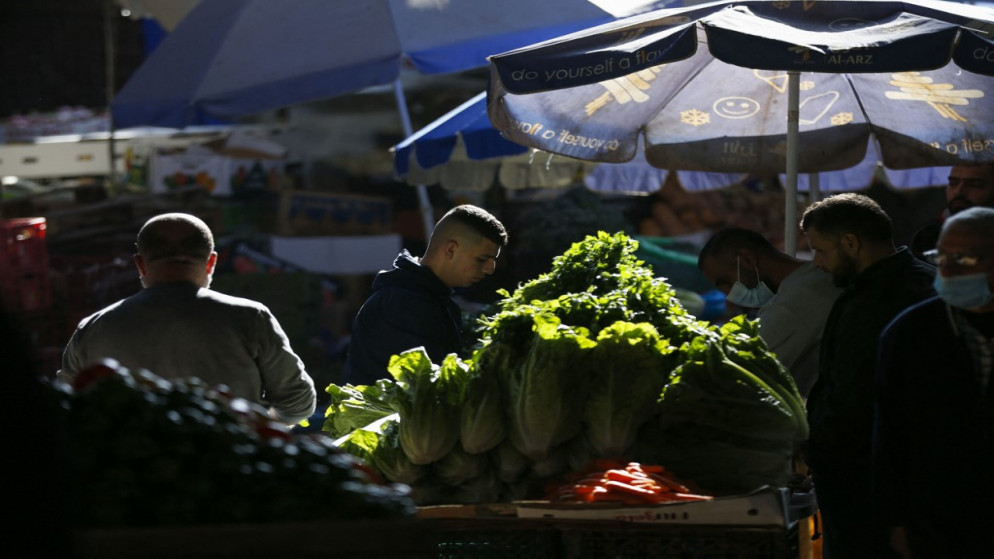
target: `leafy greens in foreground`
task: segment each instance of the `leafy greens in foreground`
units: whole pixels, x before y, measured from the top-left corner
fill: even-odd
[[[544,460],[552,448],[576,436],[581,430],[580,418],[588,385],[587,375],[583,363],[594,342],[585,336],[585,330],[576,331],[562,324],[556,316],[534,315],[534,334],[523,360],[515,366],[489,372],[498,377],[508,402],[508,435],[512,444],[524,455],[535,460]]]
[[[601,331],[597,338],[597,343],[590,353],[590,387],[583,414],[587,437],[595,453],[600,456],[620,456],[627,452],[634,441],[639,427],[653,415],[657,408],[658,396],[667,382],[668,374],[674,365],[671,355],[675,349],[668,341],[660,338],[655,328],[649,323],[632,323],[619,321]]]
[[[755,322],[738,318],[719,328],[697,320],[681,306],[672,287],[634,256],[638,244],[623,234],[599,233],[575,244],[555,260],[551,270],[503,295],[493,314],[479,320],[477,346],[466,361],[452,354],[439,364],[432,363],[422,349],[409,350],[391,359],[390,378],[378,381],[376,387],[328,387],[333,399],[323,429],[338,436],[352,428],[347,448],[354,448],[389,479],[412,479],[412,494],[419,505],[536,498],[549,478],[582,468],[591,460],[605,457],[660,465],[714,493],[745,492],[764,484],[780,484],[786,479],[796,443],[807,436],[803,404],[792,379],[760,339]],[[397,410],[399,419],[376,430],[356,426]]]
[[[396,396],[399,408],[399,437],[401,447],[414,464],[426,465],[445,457],[458,444],[460,407],[464,400],[465,388],[468,378],[467,365],[452,353],[439,366],[433,365],[424,348],[420,347],[392,357],[387,368],[395,380],[394,384],[385,384],[385,392]]]
[[[670,381],[663,390],[657,420],[642,434],[640,455],[667,465],[675,471],[690,475],[698,483],[719,491],[748,491],[758,477],[770,484],[784,484],[790,474],[789,461],[795,445],[807,438],[807,422],[801,398],[791,377],[767,349],[761,339],[744,336],[745,332],[755,331],[755,325],[742,317],[737,317],[725,325],[695,339],[687,346],[687,360],[673,371]]]

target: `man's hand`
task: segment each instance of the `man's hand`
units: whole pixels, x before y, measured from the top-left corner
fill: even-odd
[[[285,425],[289,428],[293,427],[297,424],[293,423],[289,423],[282,419],[273,407],[268,409],[268,414],[271,419]]]

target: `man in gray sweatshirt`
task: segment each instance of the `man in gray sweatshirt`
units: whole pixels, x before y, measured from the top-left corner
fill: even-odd
[[[198,378],[210,385],[227,385],[232,395],[270,408],[271,415],[287,424],[298,423],[312,414],[316,406],[316,394],[313,381],[300,358],[295,354],[283,329],[267,307],[255,301],[226,295],[209,289],[217,257],[212,233],[206,224],[194,215],[169,213],[153,217],[139,231],[134,259],[144,289],[81,320],[65,350],[58,379],[71,383],[76,374],[103,359],[112,359],[131,370],[144,369],[164,378]]]

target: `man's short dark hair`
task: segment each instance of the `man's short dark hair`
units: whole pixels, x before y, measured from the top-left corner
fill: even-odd
[[[452,220],[468,227],[483,237],[501,247],[507,246],[508,236],[502,223],[494,216],[482,208],[469,204],[464,204],[451,208],[439,222]]]
[[[990,181],[994,181],[994,160],[989,162],[975,163],[963,163],[958,165],[954,165],[953,168],[981,168],[986,170],[988,174],[988,178]]]
[[[752,249],[760,253],[771,253],[777,250],[767,238],[755,231],[738,227],[728,227],[717,232],[707,241],[700,251],[698,261],[698,267],[702,269],[705,260],[713,258],[719,258],[744,248]]]
[[[206,223],[194,216],[182,213],[169,213],[156,216],[148,220],[139,231],[136,243],[137,251],[148,261],[152,261],[177,258],[190,258],[206,261],[214,249],[214,242],[212,233]],[[161,233],[163,227],[179,223],[190,232],[180,240],[166,238]]]
[[[805,210],[800,223],[801,229],[806,232],[811,228],[828,237],[839,238],[846,234],[854,234],[861,240],[873,242],[892,242],[893,234],[892,221],[886,212],[872,199],[862,194],[845,193],[835,195],[814,203]]]

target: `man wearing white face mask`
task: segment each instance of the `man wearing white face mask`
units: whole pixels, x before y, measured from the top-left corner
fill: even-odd
[[[831,276],[809,262],[792,257],[776,249],[765,237],[751,230],[733,227],[719,231],[709,239],[699,254],[698,266],[704,275],[721,291],[725,293],[728,301],[743,308],[756,310],[760,326],[760,335],[793,377],[801,395],[806,397],[817,377],[820,346],[823,328],[830,310],[841,289],[833,285]]]
[[[875,499],[882,520],[891,531],[891,546],[907,557],[993,557],[994,543],[988,534],[994,518],[991,506],[994,499],[994,392],[991,379],[994,359],[994,208],[974,207],[954,214],[943,225],[936,250],[926,254],[939,269],[934,283],[938,295],[904,311],[883,331],[877,369],[877,406],[874,453]]]

